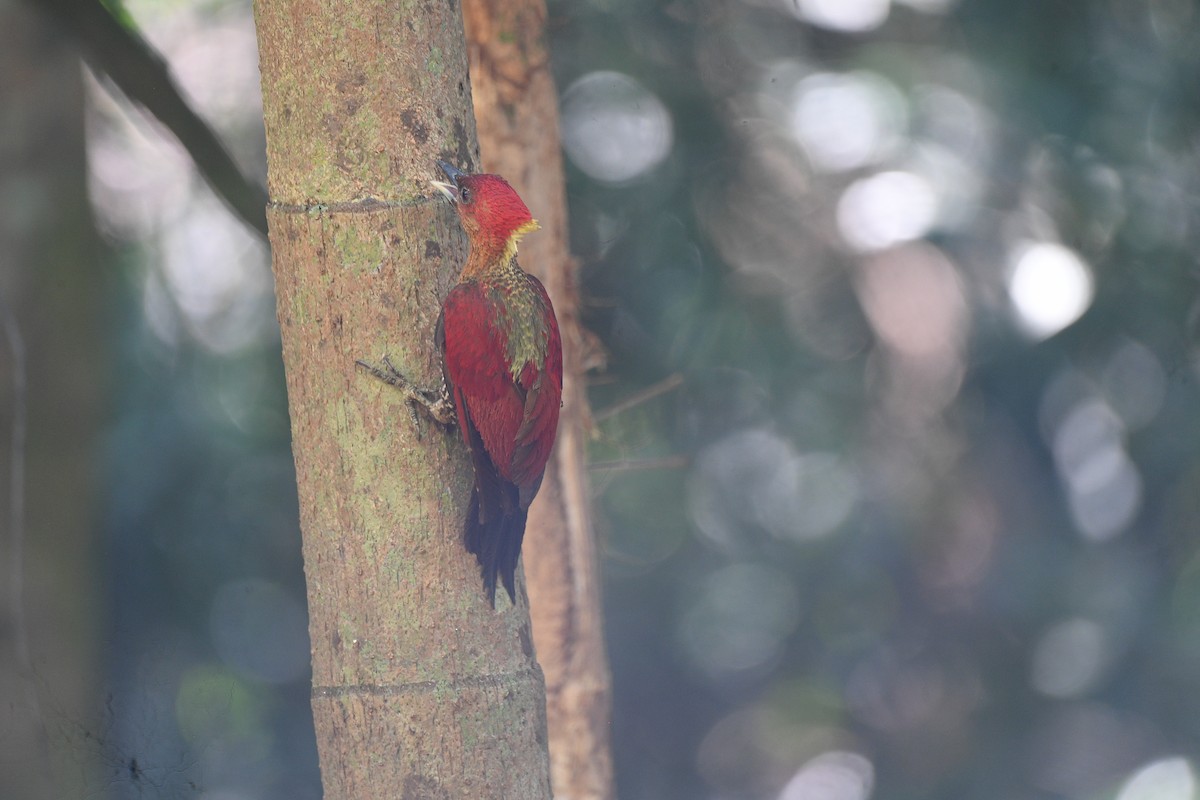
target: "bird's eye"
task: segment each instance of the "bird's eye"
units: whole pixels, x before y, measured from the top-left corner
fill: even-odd
[[[460,187],[460,202],[464,204],[470,203],[472,196],[469,188],[465,187]]]

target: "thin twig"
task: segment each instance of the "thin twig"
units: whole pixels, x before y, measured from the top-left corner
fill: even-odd
[[[679,373],[673,373],[664,379],[640,391],[609,407],[598,412],[594,416],[594,421],[598,423],[631,409],[654,398],[671,391],[682,385],[684,381],[683,375]]]
[[[589,471],[635,471],[665,469],[678,469],[687,467],[690,463],[690,458],[686,456],[666,456],[657,458],[616,460],[595,462],[588,464]]]

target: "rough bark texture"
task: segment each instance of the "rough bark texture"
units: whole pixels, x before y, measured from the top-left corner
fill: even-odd
[[[11,493],[15,365],[8,338],[0,333],[0,797],[34,799],[84,796],[101,781],[100,766],[80,737],[95,729],[98,664],[103,608],[96,571],[103,561],[97,552],[96,445],[106,395],[104,329],[105,275],[86,190],[83,82],[78,50],[32,5],[0,0],[0,237],[0,314],[13,314],[0,323],[16,323],[25,346],[27,439],[19,458],[25,475],[20,499]],[[17,552],[10,514],[17,500],[24,499],[23,552]],[[23,614],[16,613],[14,593],[19,593]]]
[[[464,0],[473,93],[485,170],[506,176],[542,224],[542,230],[521,242],[521,265],[544,281],[558,315],[564,343],[564,401],[555,451],[539,494],[531,509],[523,553],[533,619],[534,640],[546,680],[552,778],[555,798],[586,800],[613,797],[609,732],[611,685],[604,642],[597,562],[590,521],[589,492],[584,465],[589,412],[583,380],[585,341],[579,320],[574,261],[570,258],[556,96],[545,41],[546,8],[543,0]]]
[[[440,303],[464,258],[466,246],[451,208],[426,196],[437,156],[471,169],[476,151],[459,8],[442,0],[418,4],[353,0],[258,0],[256,6],[269,160],[270,230],[300,498],[313,656],[313,711],[326,798],[550,798],[543,678],[533,654],[526,601],[493,611],[484,597],[477,564],[461,543],[471,476],[469,459],[457,432],[445,433],[426,423],[420,440],[397,391],[354,369],[355,358],[377,360],[386,354],[413,379],[434,387],[439,370],[432,334]]]

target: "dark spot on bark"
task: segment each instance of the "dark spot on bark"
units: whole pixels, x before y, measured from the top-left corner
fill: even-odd
[[[459,95],[465,94],[465,84],[463,81],[459,81],[457,86]]]
[[[454,162],[459,168],[469,172],[473,171],[467,132],[465,124],[461,118],[454,120],[454,136],[457,144]]]
[[[342,643],[340,632],[334,630],[332,637],[332,646],[333,650],[340,652]]]
[[[411,109],[406,109],[400,112],[400,119],[415,141],[419,144],[423,144],[428,140],[429,136],[428,129]]]
[[[340,333],[341,329],[342,329],[344,320],[342,314],[337,314],[332,318],[331,324],[332,330],[336,333]]]
[[[436,117],[440,120],[444,118],[444,113],[441,107],[438,107],[435,111]]]
[[[529,626],[526,624],[519,629],[519,638],[523,654],[529,658],[533,658],[533,645]]]
[[[401,800],[448,800],[449,796],[446,790],[435,780],[427,776],[415,775],[410,775],[405,777],[400,794]]]
[[[425,259],[433,259],[440,258],[442,254],[440,244],[434,240],[427,240],[425,251]]]
[[[360,88],[366,85],[367,79],[365,73],[360,72],[353,75],[347,76],[340,79],[335,83],[336,89],[341,93],[345,93],[352,89]]]

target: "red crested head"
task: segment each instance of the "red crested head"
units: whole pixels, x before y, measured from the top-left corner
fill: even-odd
[[[486,262],[506,262],[515,255],[518,241],[525,234],[538,229],[538,224],[523,201],[504,178],[491,174],[467,174],[440,160],[439,165],[453,183],[433,182],[436,187],[454,203],[464,230],[472,243],[472,260]]]

